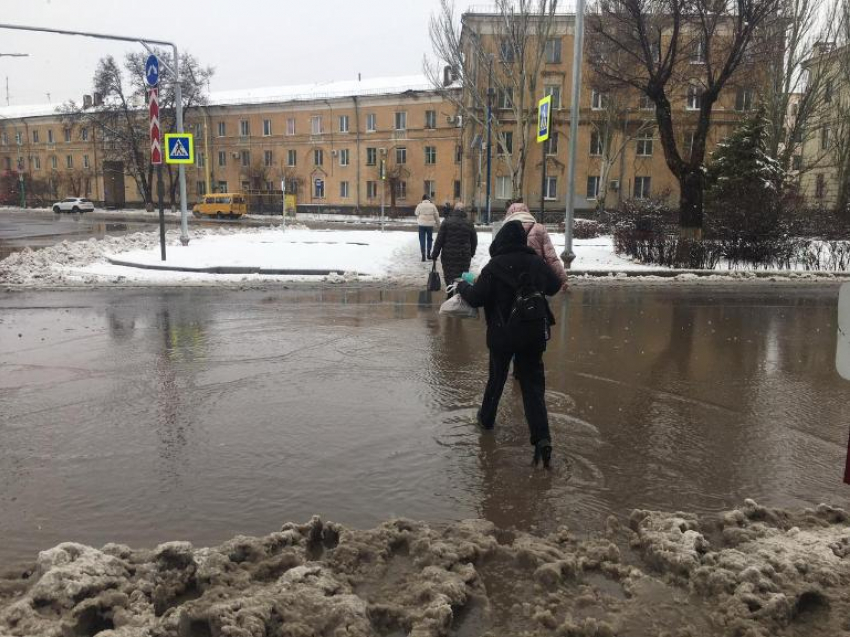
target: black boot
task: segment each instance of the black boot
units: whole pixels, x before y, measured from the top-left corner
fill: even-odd
[[[544,439],[539,441],[535,444],[533,462],[534,466],[538,465],[542,459],[544,468],[549,469],[551,461],[552,446],[550,440]]]

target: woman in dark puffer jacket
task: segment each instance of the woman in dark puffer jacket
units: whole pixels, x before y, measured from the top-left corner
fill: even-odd
[[[477,234],[471,221],[468,220],[462,204],[458,203],[453,210],[440,225],[438,235],[432,250],[432,258],[435,262],[440,255],[444,278],[447,286],[460,277],[462,273],[468,271],[477,247]]]

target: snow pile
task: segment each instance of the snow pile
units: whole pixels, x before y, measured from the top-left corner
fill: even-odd
[[[148,551],[111,544],[99,550],[69,542],[41,553],[33,568],[0,578],[0,635],[21,636],[182,637],[189,635],[289,637],[315,635],[444,637],[450,635],[612,637],[619,634],[685,636],[732,634],[753,637],[785,634],[832,637],[841,633],[850,601],[850,529],[845,512],[828,507],[797,513],[767,510],[750,501],[719,519],[699,519],[692,515],[634,511],[628,530],[612,518],[604,536],[579,540],[564,528],[546,537],[499,529],[481,519],[438,526],[396,518],[370,531],[352,530],[314,518],[308,524],[288,524],[264,537],[238,536],[217,547],[196,549],[186,542],[170,542]]]

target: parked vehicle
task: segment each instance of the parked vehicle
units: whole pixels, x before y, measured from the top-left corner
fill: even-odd
[[[76,197],[72,197],[70,198],[66,198],[54,204],[52,208],[54,213],[69,212],[75,213],[94,212],[94,205],[92,201],[88,199]]]
[[[247,213],[247,197],[242,193],[219,193],[213,194],[205,195],[202,201],[196,204],[193,208],[193,212],[194,216],[199,217],[207,216],[219,218],[238,218]]]

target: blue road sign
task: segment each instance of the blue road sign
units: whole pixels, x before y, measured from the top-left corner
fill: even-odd
[[[178,133],[174,134],[165,134],[165,149],[166,151],[165,160],[167,164],[190,164],[194,163],[194,152],[193,135],[185,133]]]
[[[145,66],[145,76],[147,84],[152,87],[156,87],[158,85],[159,77],[159,63],[158,58],[154,55],[150,55],[147,60]]]

